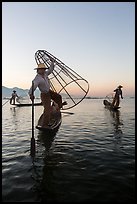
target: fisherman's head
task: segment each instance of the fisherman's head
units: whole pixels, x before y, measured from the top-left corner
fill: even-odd
[[[119,90],[120,89],[124,87],[121,85],[118,86]]]
[[[46,69],[47,69],[47,68],[44,63],[40,63],[39,65],[38,63],[38,67],[34,69],[37,70],[37,73],[42,74],[44,74]]]
[[[14,93],[17,91],[13,90]]]

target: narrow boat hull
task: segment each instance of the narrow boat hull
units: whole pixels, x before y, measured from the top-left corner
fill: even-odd
[[[62,120],[61,112],[60,111],[53,113],[51,118],[50,125],[46,127],[42,127],[41,123],[42,125],[43,115],[44,114],[41,115],[38,121],[38,123],[36,127],[38,129],[45,132],[45,131],[48,132],[54,132],[58,131],[59,128],[61,124]]]
[[[10,104],[18,107],[31,106],[32,106],[32,103],[27,103],[29,104]],[[42,103],[34,103],[34,106],[42,106]]]
[[[106,105],[104,106],[110,110],[115,111],[116,111],[121,107],[113,107],[109,101],[105,100],[103,100],[103,104]]]

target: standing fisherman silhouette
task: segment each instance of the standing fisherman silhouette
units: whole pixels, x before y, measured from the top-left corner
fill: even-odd
[[[114,97],[111,105],[114,107],[119,107],[120,101],[120,95],[123,100],[123,96],[121,88],[122,88],[124,87],[120,85],[113,91],[115,92],[115,96]]]
[[[10,104],[12,104],[13,104],[14,106],[16,97],[19,98],[19,97],[16,92],[17,91],[13,90],[12,97],[10,99]],[[12,102],[13,102],[14,103],[12,103]]]

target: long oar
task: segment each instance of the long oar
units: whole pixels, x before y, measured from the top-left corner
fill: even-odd
[[[11,99],[9,99],[3,104],[1,105],[3,106]]]
[[[32,104],[32,132],[31,145],[31,156],[35,156],[35,144],[34,131],[34,84],[32,80],[32,97],[33,95]]]

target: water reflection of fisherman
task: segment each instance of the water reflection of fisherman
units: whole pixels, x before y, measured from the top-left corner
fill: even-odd
[[[38,132],[38,143],[39,141],[38,149],[39,147],[38,151],[42,151],[42,154],[37,154],[35,160],[32,160],[37,162],[33,162],[33,166],[32,177],[34,180],[34,191],[37,202],[47,202],[45,203],[51,202],[55,200],[56,202],[56,197],[53,196],[53,192],[54,186],[55,184],[51,181],[53,181],[53,176],[55,167],[58,165],[58,159],[54,159],[56,160],[52,163],[51,162],[50,155],[50,151],[52,144],[54,141],[56,134],[55,132],[50,132],[47,134],[46,134],[43,132]],[[43,166],[42,164],[40,168],[37,164],[40,160],[41,163],[41,158],[43,158]],[[43,146],[45,147],[43,150]],[[43,157],[40,156],[42,155]]]
[[[114,119],[115,135],[116,134],[117,135],[122,134],[121,125],[123,125],[123,124],[120,120],[120,112],[118,109],[117,111],[113,111],[111,112],[112,116]]]
[[[15,102],[16,96],[18,100],[19,98],[19,97],[14,89],[12,95],[10,99],[10,104],[14,104],[13,105],[15,104]],[[12,103],[12,102],[13,102],[14,103]]]
[[[120,101],[120,95],[123,100],[122,90],[120,89],[124,87],[120,85],[114,90],[115,94],[115,97],[114,95],[113,101],[111,105],[115,107],[119,107]]]

